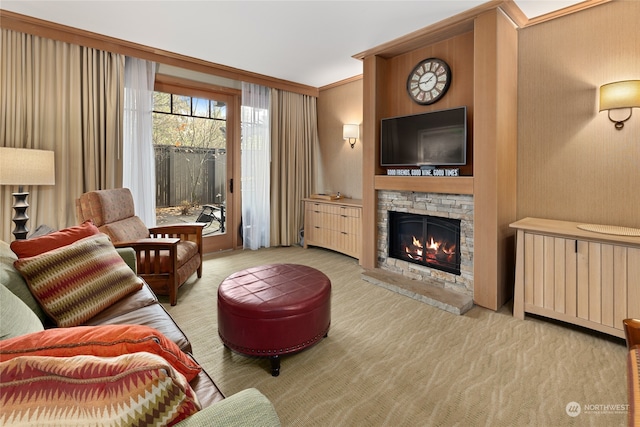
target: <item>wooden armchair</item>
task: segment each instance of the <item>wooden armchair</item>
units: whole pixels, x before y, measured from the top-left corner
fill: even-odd
[[[623,319],[623,324],[625,332],[626,341],[629,351],[627,359],[627,377],[628,401],[629,405],[628,412],[628,426],[640,426],[640,334],[640,319],[630,319]]]
[[[132,247],[136,253],[138,275],[146,281],[157,295],[168,295],[171,306],[177,303],[178,289],[196,271],[199,279],[202,275],[202,230],[205,224],[189,223],[154,227],[149,229],[135,213],[133,198],[128,188],[115,189],[91,191],[82,195],[76,202],[76,214],[79,221],[92,220],[99,230],[109,236],[116,247]]]
[[[630,349],[635,346],[640,345],[640,319],[633,319],[624,319],[623,322],[627,346]]]

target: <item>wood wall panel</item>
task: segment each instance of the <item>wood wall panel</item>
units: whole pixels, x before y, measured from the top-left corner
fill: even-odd
[[[471,31],[428,46],[423,47],[393,58],[388,59],[389,74],[385,90],[386,104],[383,117],[390,117],[417,114],[432,111],[452,108],[462,106],[467,106],[468,122],[468,153],[467,166],[461,167],[461,175],[473,176],[473,136],[474,98],[473,88],[474,74],[474,35]],[[452,71],[452,82],[445,96],[437,102],[431,105],[420,105],[410,100],[407,93],[406,86],[407,77],[415,66],[423,60],[432,57],[437,57],[447,62]]]

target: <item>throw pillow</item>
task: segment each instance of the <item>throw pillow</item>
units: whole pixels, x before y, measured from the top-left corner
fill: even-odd
[[[147,352],[161,356],[190,381],[200,373],[201,367],[187,355],[173,342],[160,332],[150,327],[141,325],[102,325],[98,326],[80,326],[68,328],[55,328],[41,331],[3,341],[0,347],[0,363],[21,356],[45,356],[66,357],[78,355],[90,355],[106,357],[119,356],[123,354],[139,352]]]
[[[39,331],[43,331],[43,324],[33,311],[21,300],[8,289],[4,285],[0,284],[0,340],[5,340]]]
[[[22,425],[111,426],[136,425],[173,425],[200,410],[199,401],[186,379],[160,357],[149,353],[133,353],[111,358],[102,358],[94,356],[53,357],[39,356],[27,356],[0,363],[0,425],[11,425],[18,422]]]
[[[49,321],[48,317],[32,294],[26,282],[21,274],[14,268],[14,262],[18,259],[16,254],[10,248],[10,244],[0,240],[0,284],[3,285],[27,305],[38,317],[43,324]]]
[[[83,224],[50,233],[39,237],[22,240],[15,240],[9,245],[19,258],[23,258],[35,256],[51,250],[65,246],[83,238],[101,233],[91,220],[87,220]]]
[[[80,240],[72,244],[43,253],[37,256],[19,259],[13,265],[24,277],[31,291],[45,311],[56,323],[58,327],[78,326],[130,293],[142,288],[143,282],[127,265],[120,256],[106,235],[98,234]]]

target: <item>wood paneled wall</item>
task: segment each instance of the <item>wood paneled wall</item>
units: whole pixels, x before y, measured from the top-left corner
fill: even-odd
[[[614,81],[640,78],[640,1],[613,1],[589,9],[519,30],[519,64],[517,218],[532,217],[633,227],[640,227],[640,111],[634,108],[634,114],[621,131],[616,130],[605,112],[598,112],[599,85]]]
[[[390,117],[414,114],[463,106],[467,106],[469,128],[468,133],[467,166],[461,167],[461,175],[473,176],[473,137],[473,112],[474,96],[473,92],[474,68],[474,32],[470,31],[434,44],[426,46],[392,58],[388,59],[388,73],[387,82],[384,86],[385,93],[384,97],[385,101],[381,107],[382,117]],[[412,69],[421,61],[432,57],[437,57],[447,62],[452,71],[452,83],[445,96],[434,104],[426,106],[418,104],[409,100],[406,88],[406,80]]]

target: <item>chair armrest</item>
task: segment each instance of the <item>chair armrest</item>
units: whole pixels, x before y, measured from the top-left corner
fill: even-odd
[[[202,231],[205,225],[204,223],[182,223],[178,224],[174,224],[149,228],[150,235],[161,237],[179,237],[180,235],[195,234],[202,234]]]
[[[181,427],[205,427],[214,426],[237,427],[255,426],[268,427],[277,427],[281,426],[279,418],[272,404],[264,395],[254,388],[250,388],[239,392],[203,409],[186,419],[175,425]]]
[[[198,251],[202,256],[203,248],[203,238],[202,234],[205,223],[181,223],[179,224],[174,224],[149,228],[150,235],[155,238],[160,237],[177,237],[184,241],[191,241],[196,243],[198,247]]]
[[[140,250],[153,250],[157,249],[162,250],[169,250],[174,247],[180,242],[180,238],[144,238],[138,240],[118,242],[113,245],[117,248],[129,247],[133,249],[137,252]]]
[[[623,322],[625,333],[627,345],[629,349],[637,345],[640,345],[640,319],[624,319]]]

